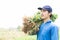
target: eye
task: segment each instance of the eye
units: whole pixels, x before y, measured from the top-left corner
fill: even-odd
[[[43,12],[46,12],[46,10],[43,10]]]
[[[48,11],[44,9],[42,10],[40,11],[43,12]]]

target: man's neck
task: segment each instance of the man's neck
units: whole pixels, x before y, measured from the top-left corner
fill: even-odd
[[[49,18],[43,20],[45,24],[49,19],[50,21],[50,18]]]

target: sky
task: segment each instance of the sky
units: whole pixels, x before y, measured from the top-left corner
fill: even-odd
[[[60,22],[60,13],[59,15],[60,11],[60,4],[59,3],[60,1],[58,0],[59,1],[55,0],[0,0],[0,28],[5,28],[9,29],[10,28],[17,28],[19,25],[22,26],[22,20],[23,16],[31,16],[35,14],[38,10],[37,8],[39,7],[43,7],[45,5],[50,5],[52,7],[53,11],[53,13],[57,13],[58,14],[58,18],[55,22],[55,24],[59,26],[60,27],[59,23],[60,24],[59,20]]]

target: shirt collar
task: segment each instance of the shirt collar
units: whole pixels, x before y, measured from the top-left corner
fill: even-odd
[[[51,21],[53,20],[49,20],[45,23],[43,24],[49,23],[53,22]]]

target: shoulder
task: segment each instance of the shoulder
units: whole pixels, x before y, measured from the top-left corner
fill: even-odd
[[[52,22],[51,25],[51,29],[58,29],[58,26]]]

